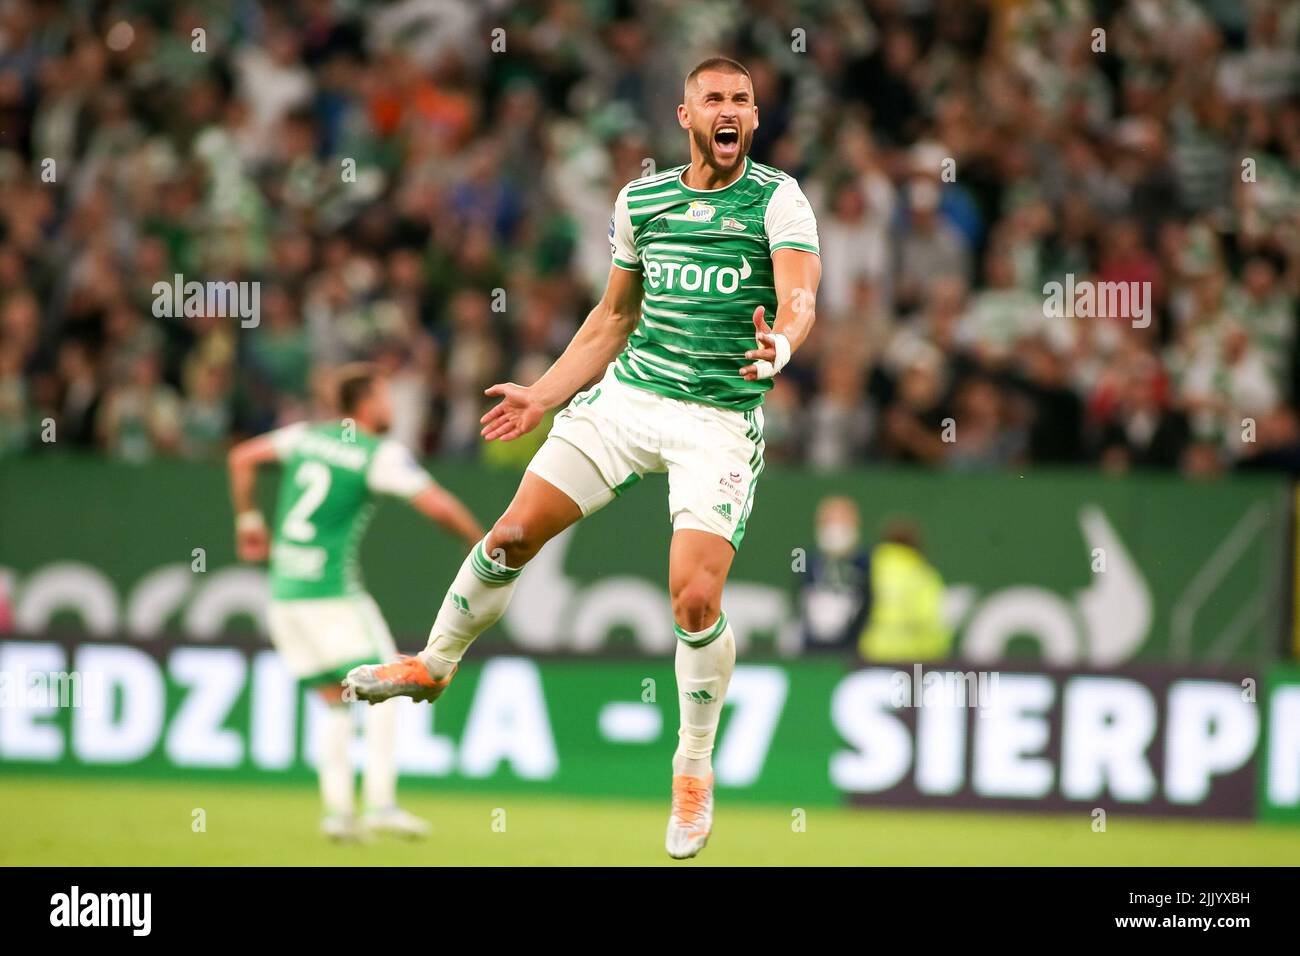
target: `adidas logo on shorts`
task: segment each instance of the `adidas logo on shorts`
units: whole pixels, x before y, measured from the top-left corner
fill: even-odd
[[[729,501],[713,506],[713,510],[730,522],[732,520],[731,505]]]

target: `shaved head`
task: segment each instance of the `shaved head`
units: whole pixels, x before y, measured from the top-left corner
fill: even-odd
[[[746,79],[750,79],[749,71],[739,62],[729,58],[720,56],[715,56],[703,60],[692,69],[686,77],[684,85],[684,93],[688,99],[693,85],[702,73],[709,72],[738,75],[743,75]]]

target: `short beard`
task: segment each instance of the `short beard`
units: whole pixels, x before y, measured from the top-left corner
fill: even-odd
[[[751,147],[753,134],[752,130],[743,134],[740,140],[740,145],[734,165],[724,166],[719,164],[714,155],[712,130],[707,135],[697,130],[692,129],[691,133],[699,152],[708,166],[719,172],[726,172],[743,163]]]

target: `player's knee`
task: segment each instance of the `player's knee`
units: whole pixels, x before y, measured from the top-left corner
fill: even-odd
[[[700,574],[693,576],[672,592],[672,601],[674,618],[678,625],[689,631],[699,631],[711,625],[716,621],[721,609],[721,582],[707,575]]]
[[[541,533],[537,523],[508,512],[494,524],[486,543],[486,547],[489,557],[511,568],[520,568],[535,555],[546,541],[546,537]]]

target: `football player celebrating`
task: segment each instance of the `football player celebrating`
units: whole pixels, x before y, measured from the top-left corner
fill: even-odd
[[[705,60],[688,74],[677,118],[689,141],[690,163],[628,184],[617,195],[610,230],[612,261],[606,291],[560,358],[534,385],[497,384],[486,391],[501,401],[482,418],[484,439],[509,441],[535,428],[547,410],[568,402],[530,464],[514,499],[457,574],[436,617],[427,646],[417,657],[353,669],[346,682],[362,700],[381,701],[399,695],[433,701],[445,691],[471,641],[501,617],[524,565],[556,534],[606,505],[649,472],[667,472],[672,530],[668,581],[677,642],[675,663],[680,709],[679,741],[673,761],[672,802],[665,847],[673,858],[694,857],[710,837],[713,809],[711,752],[735,658],[734,637],[722,604],[723,586],[750,519],[764,453],[762,403],[765,392],[811,331],[820,269],[816,220],[795,179],[747,157],[759,115],[749,74],[741,64],[721,57]]]

